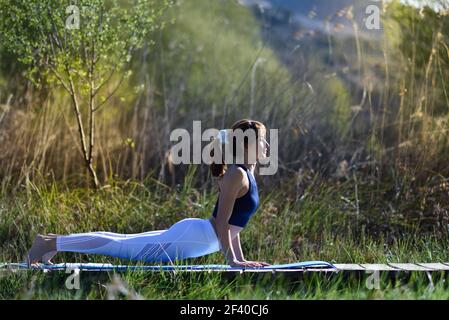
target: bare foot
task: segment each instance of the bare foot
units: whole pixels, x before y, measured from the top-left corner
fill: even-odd
[[[38,234],[33,242],[32,248],[30,250],[27,256],[27,263],[29,266],[36,263],[41,262],[51,264],[53,263],[49,260],[57,253],[56,248],[56,239],[57,235],[52,234],[48,235],[44,235]]]
[[[57,253],[57,251],[52,251],[48,252],[49,253],[43,255],[41,260],[46,264],[52,265],[54,264],[51,260]]]
[[[52,265],[55,264],[50,260],[58,253],[56,252],[58,251],[54,250],[48,253],[44,255],[43,255],[42,259],[44,262],[44,263]],[[48,236],[53,237],[56,239],[59,236],[61,236],[62,235],[58,234],[49,233]],[[56,240],[55,241],[55,243],[54,245],[56,249]]]

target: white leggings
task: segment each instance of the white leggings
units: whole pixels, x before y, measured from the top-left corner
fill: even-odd
[[[64,236],[58,236],[56,240],[56,245],[57,251],[64,251],[105,255],[133,260],[140,260],[148,262],[166,262],[189,258],[197,257],[213,253],[219,251],[221,247],[218,239],[211,223],[209,220],[196,218],[187,218],[173,224],[168,230],[158,230],[135,234],[120,234],[100,231],[94,232],[71,234]]]

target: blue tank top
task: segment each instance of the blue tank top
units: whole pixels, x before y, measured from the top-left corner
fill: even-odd
[[[259,198],[257,184],[253,176],[246,167],[242,165],[237,165],[243,168],[246,172],[249,180],[249,188],[246,194],[241,197],[236,199],[234,204],[233,211],[228,221],[229,224],[241,227],[245,227],[251,217],[256,211],[259,205]],[[214,218],[217,215],[219,199],[217,199],[213,213]]]

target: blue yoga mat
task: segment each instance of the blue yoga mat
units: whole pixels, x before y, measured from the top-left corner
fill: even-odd
[[[38,269],[47,270],[59,270],[74,269],[96,271],[104,271],[113,270],[117,271],[134,270],[172,271],[175,270],[193,270],[198,271],[219,270],[230,271],[251,270],[295,270],[318,269],[335,269],[337,268],[328,262],[320,261],[305,261],[307,262],[302,262],[286,264],[282,264],[260,267],[232,267],[228,265],[219,265],[215,264],[207,265],[116,265],[100,263],[63,263],[51,265],[40,264],[29,268],[26,263],[12,263],[0,265],[0,268]]]

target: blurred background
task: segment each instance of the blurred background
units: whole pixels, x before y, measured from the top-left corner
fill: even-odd
[[[61,229],[61,221],[44,218],[42,211],[60,218],[67,208],[67,223],[61,231],[101,227],[126,231],[157,227],[162,223],[175,222],[180,211],[188,215],[208,216],[216,199],[216,186],[207,165],[173,165],[170,160],[170,132],[177,128],[191,129],[193,120],[201,120],[203,128],[227,128],[242,117],[263,121],[268,128],[279,129],[279,170],[276,176],[257,176],[260,192],[265,199],[259,221],[283,221],[293,224],[310,214],[308,223],[298,222],[311,243],[321,243],[323,230],[367,234],[379,239],[383,235],[394,240],[407,232],[422,232],[445,238],[449,228],[448,165],[449,91],[449,22],[447,1],[423,1],[313,0],[176,0],[156,19],[165,26],[148,32],[139,48],[133,51],[129,68],[132,72],[96,114],[95,139],[92,162],[102,190],[129,183],[142,186],[139,196],[159,187],[158,196],[149,200],[144,197],[129,204],[129,209],[138,205],[145,212],[141,219],[120,217],[120,224],[110,216],[91,220],[91,224],[83,223],[79,212],[95,212],[96,195],[73,204],[69,198],[90,187],[89,177],[81,151],[77,123],[70,96],[58,82],[35,82],[30,79],[26,59],[8,48],[10,37],[0,41],[0,182],[4,214],[14,207],[22,213],[4,220],[2,239],[8,241],[19,235],[24,223],[35,231]],[[369,29],[367,9],[371,4],[379,8],[380,29]],[[120,191],[116,209],[120,212],[123,199],[133,199],[127,191]],[[293,251],[304,239],[299,236],[289,240]],[[27,220],[26,212],[37,211],[38,220]],[[175,197],[184,201],[179,208],[167,200]],[[114,87],[120,80],[119,72],[106,86]],[[88,107],[80,103],[80,114],[88,118]],[[31,210],[30,199],[41,199],[36,208]],[[330,211],[314,220],[315,211]],[[24,235],[21,243],[25,246],[31,240]],[[125,8],[131,5],[126,1],[117,1]],[[293,212],[291,216],[285,214],[284,207]],[[59,194],[71,194],[62,201]],[[45,205],[43,193],[50,197]]]

